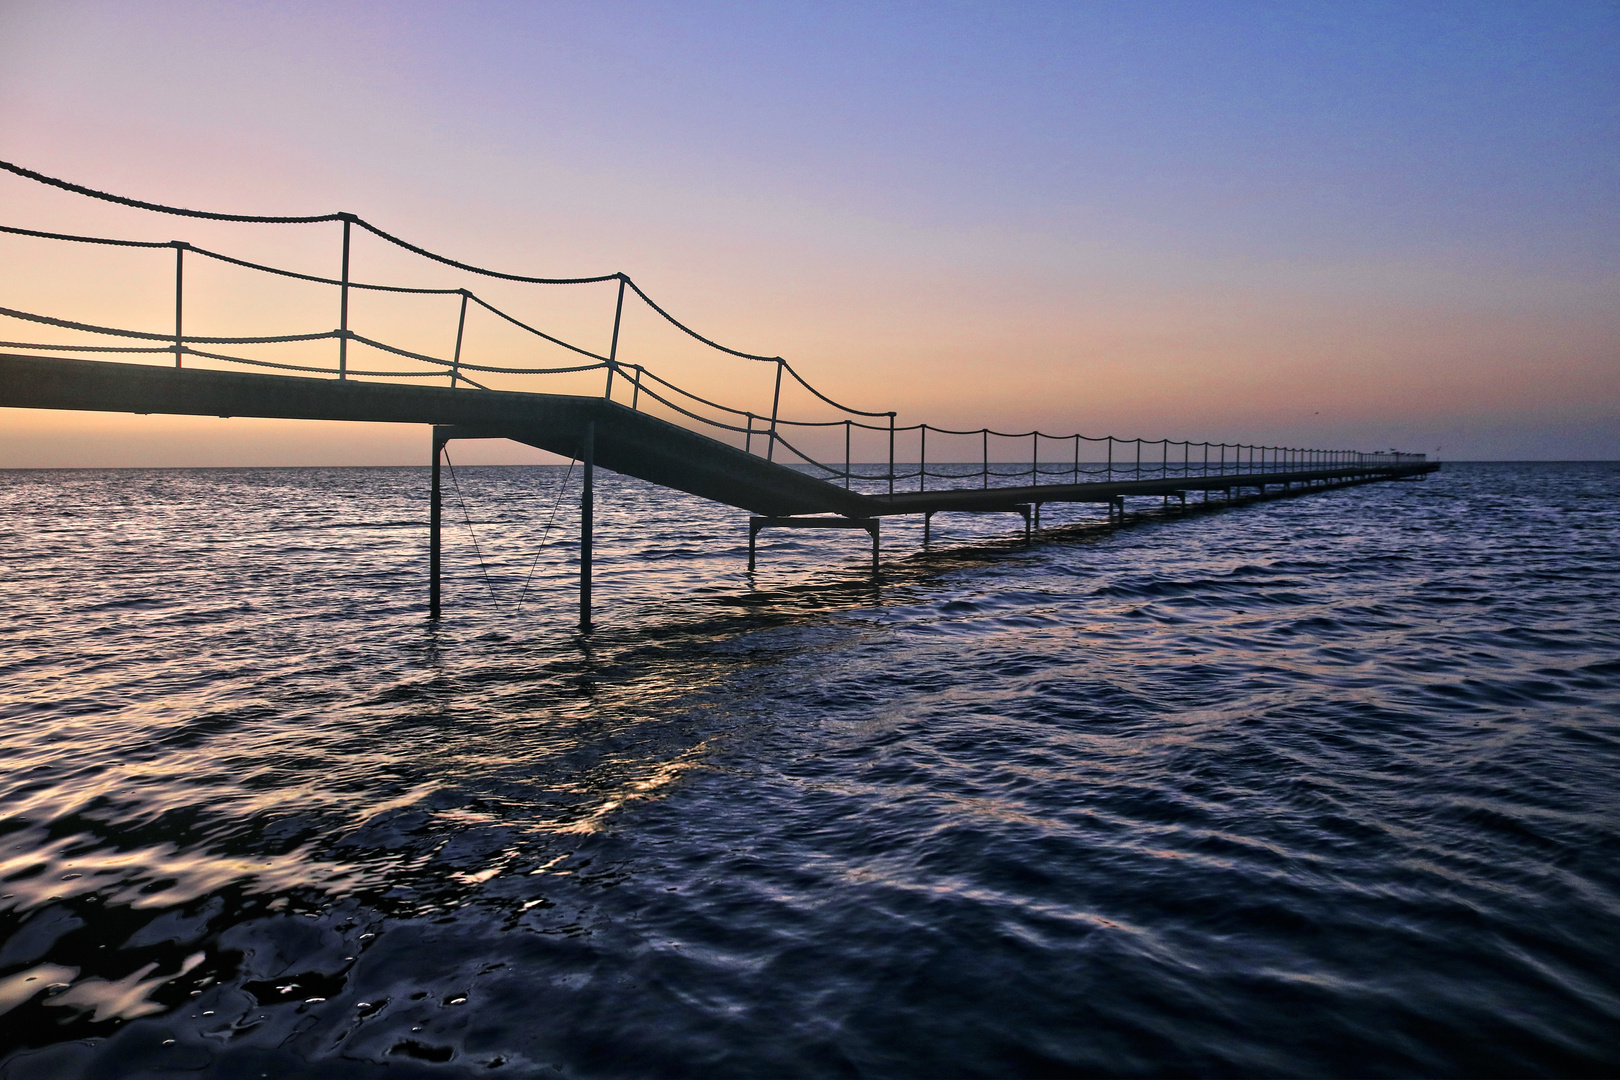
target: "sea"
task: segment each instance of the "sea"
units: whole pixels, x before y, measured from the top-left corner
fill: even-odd
[[[1620,463],[1451,463],[1432,476],[1251,500],[1135,500],[1117,527],[1096,507],[1046,506],[1033,544],[1015,515],[937,515],[925,548],[920,521],[884,521],[879,575],[861,530],[766,530],[749,574],[747,514],[599,471],[592,629],[578,630],[578,468],[457,466],[445,474],[444,616],[429,620],[426,468],[29,470],[0,475],[0,1077],[1353,1077],[1602,1076],[1620,1073]]]

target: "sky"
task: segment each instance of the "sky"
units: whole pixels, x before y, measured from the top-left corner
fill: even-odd
[[[482,265],[548,277],[624,273],[697,331],[743,351],[782,356],[832,398],[945,426],[1427,452],[1444,459],[1620,458],[1620,3],[827,3],[0,3],[0,158],[101,190],[208,210],[278,215],[351,211],[418,244]],[[425,463],[426,431],[397,426],[0,410],[0,467]],[[172,317],[173,254],[78,249],[0,236],[0,305],[94,323],[163,331]],[[184,239],[311,273],[336,273],[337,226],[219,226],[116,208],[0,174],[0,224],[145,239]],[[476,289],[523,318],[598,351],[611,337],[613,286],[519,289],[467,278],[358,240],[355,277]],[[287,333],[335,326],[332,300],[198,266],[186,280],[193,333]],[[620,357],[699,391],[768,410],[771,367],[698,349],[632,302],[621,331]],[[365,302],[361,332],[443,356],[455,334],[454,304]],[[469,353],[494,363],[534,358],[489,319],[469,326]],[[510,443],[467,446],[467,461],[545,460]],[[44,342],[37,327],[6,319],[0,338]]]

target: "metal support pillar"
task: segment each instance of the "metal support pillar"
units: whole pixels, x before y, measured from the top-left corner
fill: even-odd
[[[1023,517],[1024,521],[1024,543],[1026,547],[1032,545],[1032,519],[1031,508],[1027,503],[1016,507]]]
[[[926,511],[924,514],[924,523],[923,546],[925,550],[929,547],[931,538],[931,519],[933,515],[934,511]]]
[[[749,572],[755,570],[757,537],[760,531],[766,528],[811,528],[862,529],[868,532],[872,540],[872,572],[875,577],[879,570],[880,544],[880,518],[851,518],[828,516],[755,516],[750,518],[749,555]]]
[[[595,425],[594,421],[586,423],[581,451],[582,469],[580,551],[579,627],[583,632],[591,628],[593,519],[594,515],[594,437]]]
[[[442,514],[441,489],[441,458],[447,437],[438,426],[432,429],[432,454],[430,508],[430,619],[438,619],[441,613],[441,536]]]
[[[1035,502],[1033,509],[1033,529],[1036,534],[1039,534],[1041,530],[1040,516],[1043,503]]]

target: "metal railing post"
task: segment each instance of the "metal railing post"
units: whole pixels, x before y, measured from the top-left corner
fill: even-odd
[[[1038,455],[1038,449],[1039,431],[1032,432],[1032,486],[1038,486],[1039,482]]]
[[[459,362],[462,349],[464,330],[468,301],[468,293],[463,288],[460,292],[461,297],[460,312],[451,372],[451,388],[456,388],[459,374]]]
[[[846,430],[845,463],[845,481],[846,491],[851,489],[851,445],[852,421],[846,418],[845,425]]]
[[[897,414],[892,411],[888,413],[889,420],[888,492],[892,497],[894,493],[895,473],[895,419]]]
[[[639,364],[634,367],[635,373],[635,379],[633,388],[632,407],[632,411],[638,411],[639,407],[639,396],[641,377],[643,369]]]
[[[1112,446],[1115,439],[1109,435],[1107,449],[1107,462],[1105,479],[1110,483],[1112,480],[1112,463],[1113,459]]]
[[[767,453],[767,460],[774,460],[774,445],[777,438],[777,427],[781,384],[785,361],[777,357],[777,365],[770,432],[770,441]]]
[[[925,422],[920,428],[919,473],[919,492],[924,491],[926,482],[926,433],[929,427]]]
[[[981,433],[982,435],[982,454],[983,458],[982,469],[982,488],[987,490],[988,486],[989,471],[988,466],[988,429],[983,429]]]
[[[340,291],[339,366],[338,376],[340,380],[346,380],[346,349],[348,337],[349,280],[352,215],[345,213],[340,215],[343,223],[343,230]]]
[[[619,280],[614,321],[608,361],[608,371],[604,396],[610,401],[616,365],[616,352],[620,329],[625,286],[625,279],[621,273]]]
[[[1074,438],[1075,442],[1074,453],[1073,483],[1079,484],[1079,467],[1080,447],[1081,437],[1077,434]]]
[[[174,343],[175,365],[177,369],[182,367],[183,338],[182,334],[183,294],[183,253],[188,244],[182,241],[172,241],[176,252],[175,275],[175,316]]]

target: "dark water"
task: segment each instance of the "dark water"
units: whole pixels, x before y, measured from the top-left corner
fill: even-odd
[[[1455,465],[1424,483],[1386,483],[1103,529],[1080,525],[1029,551],[1004,543],[1016,518],[939,518],[944,550],[921,557],[911,526],[887,527],[883,582],[862,577],[862,534],[767,533],[756,582],[744,576],[744,516],[610,476],[599,485],[598,632],[573,635],[568,507],[538,550],[562,470],[468,468],[457,473],[480,549],[450,507],[446,619],[426,624],[423,469],[17,472],[1,474],[0,1009],[1,1076],[539,1075],[543,1076],[1578,1075],[1620,1070],[1620,466]]]

